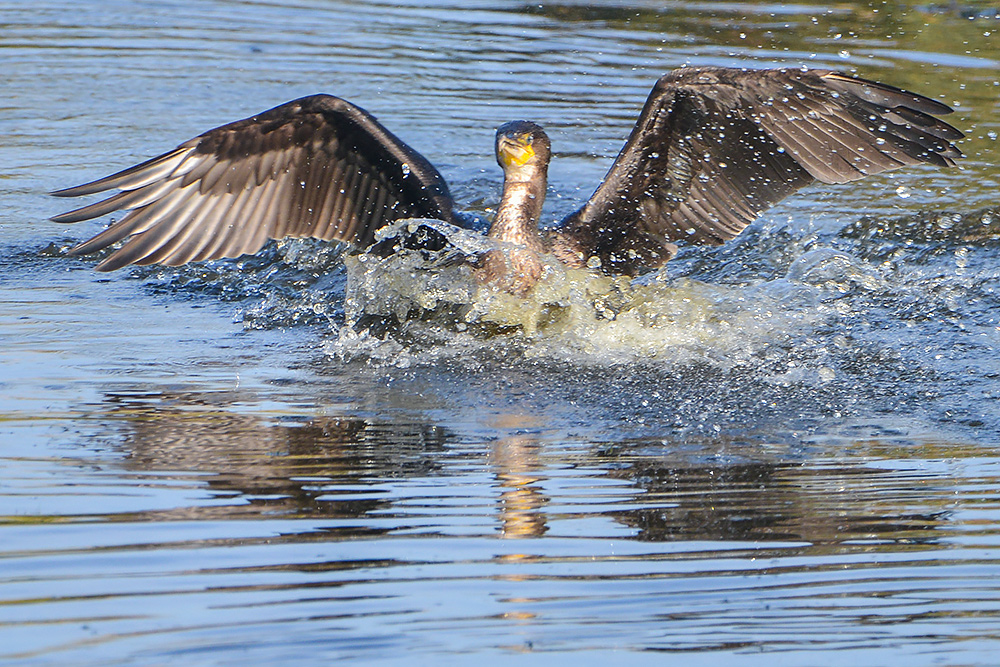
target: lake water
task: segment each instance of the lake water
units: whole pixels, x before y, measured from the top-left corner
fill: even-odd
[[[455,664],[570,660],[755,665],[995,665],[1000,645],[1000,22],[991,6],[935,3],[509,2],[255,1],[0,2],[0,197],[0,660],[18,664],[327,664],[335,660]],[[346,271],[339,251],[315,242],[272,245],[260,257],[177,269],[134,268],[107,275],[94,272],[95,259],[64,257],[66,247],[97,232],[103,222],[64,226],[47,221],[67,204],[44,195],[157,155],[202,131],[313,92],[330,92],[362,105],[440,168],[465,209],[489,217],[502,180],[492,156],[493,129],[511,118],[530,118],[548,127],[555,153],[544,222],[556,220],[589,196],[620,147],[651,85],[662,72],[688,64],[836,67],[931,95],[957,107],[950,121],[967,133],[961,169],[914,168],[847,186],[806,188],[721,248],[686,248],[664,271],[609,291],[614,320],[570,307],[560,324],[493,336],[421,322],[387,341],[345,327]]]

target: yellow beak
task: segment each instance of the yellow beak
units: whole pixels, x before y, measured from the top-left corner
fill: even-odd
[[[536,154],[530,144],[513,143],[507,140],[501,140],[499,150],[500,157],[506,167],[511,165],[522,166],[528,162]]]

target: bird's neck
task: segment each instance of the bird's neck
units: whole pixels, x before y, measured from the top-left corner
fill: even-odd
[[[489,237],[495,239],[527,247],[541,253],[543,248],[538,229],[538,223],[544,201],[546,185],[544,174],[542,178],[522,179],[505,178],[501,200],[497,214],[490,228]]]

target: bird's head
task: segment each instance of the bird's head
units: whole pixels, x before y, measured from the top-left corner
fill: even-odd
[[[550,141],[544,130],[533,122],[520,120],[506,123],[498,128],[495,145],[497,161],[508,177],[523,173],[528,178],[540,171],[546,173],[551,153]]]

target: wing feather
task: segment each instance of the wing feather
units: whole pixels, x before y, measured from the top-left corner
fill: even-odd
[[[154,182],[134,190],[125,190],[111,197],[93,204],[53,217],[53,221],[61,223],[72,223],[104,216],[118,210],[129,210],[143,207],[162,197],[173,186],[169,181],[154,181]]]
[[[135,189],[149,184],[171,174],[182,164],[190,152],[190,148],[186,146],[180,146],[175,150],[109,176],[83,185],[64,189],[53,192],[53,196],[71,197],[95,194],[101,192],[112,189]]]
[[[196,198],[186,197],[181,199],[178,206],[172,208],[172,216],[163,220],[147,221],[148,228],[140,233],[136,233],[127,240],[124,245],[98,264],[96,268],[100,271],[111,271],[134,263],[138,263],[156,249],[159,244],[165,239],[169,239],[173,233],[182,228],[187,217],[193,213],[200,202]]]
[[[213,129],[167,153],[94,182],[52,193],[63,197],[86,195],[117,189],[122,191],[103,200],[57,216],[53,220],[70,223],[95,218],[117,211],[128,211],[124,218],[72,250],[73,255],[94,252],[127,239],[124,245],[99,264],[97,269],[108,271],[133,263],[173,265],[257,252],[268,238],[307,237],[368,244],[378,228],[406,214],[436,218],[455,223],[453,203],[444,180],[434,166],[383,127],[369,113],[337,97],[317,95],[290,102],[250,118]]]
[[[331,233],[334,223],[334,212],[337,201],[338,189],[332,187],[326,188],[323,193],[322,202],[319,208],[318,217],[319,222],[316,229],[316,234],[322,238]],[[339,183],[343,176],[343,165],[339,164],[333,164],[329,176],[330,183]]]
[[[123,219],[107,228],[97,235],[88,240],[77,245],[69,251],[70,255],[86,254],[100,250],[114,244],[132,234],[138,234],[145,231],[155,224],[159,216],[169,215],[186,200],[186,192],[182,190],[172,190],[154,203],[139,209],[129,212]]]
[[[606,271],[632,274],[665,261],[673,254],[672,240],[717,244],[733,238],[766,209],[810,182],[845,183],[888,170],[921,163],[951,166],[962,153],[951,143],[965,136],[958,130],[933,116],[951,112],[945,104],[894,87],[823,70],[750,70],[719,68],[687,68],[666,74],[655,85],[624,148],[594,194],[582,208],[567,217],[551,237],[553,252],[572,265],[596,256]]]
[[[211,256],[213,250],[221,246],[231,235],[236,227],[227,220],[252,219],[256,207],[267,192],[270,181],[258,187],[246,187],[235,194],[232,202],[226,206],[217,204],[212,207],[212,215],[207,217],[198,224],[190,224],[186,226],[184,243],[169,258],[170,265],[178,266],[199,259],[203,256]],[[259,229],[266,229],[266,225],[261,225]],[[253,247],[251,242],[247,247]]]
[[[136,263],[143,264],[161,263],[167,265],[179,265],[185,252],[185,246],[192,243],[196,233],[217,228],[225,210],[233,207],[236,194],[224,193],[213,199],[209,205],[202,204],[195,207],[188,218],[180,221],[176,233],[152,240],[158,236],[157,230],[149,230],[144,234],[149,236],[149,251]]]
[[[202,178],[215,166],[217,160],[206,154],[197,156],[197,160],[192,159],[190,165],[181,176],[180,180],[177,184],[177,188],[186,188],[193,184],[199,183]]]

